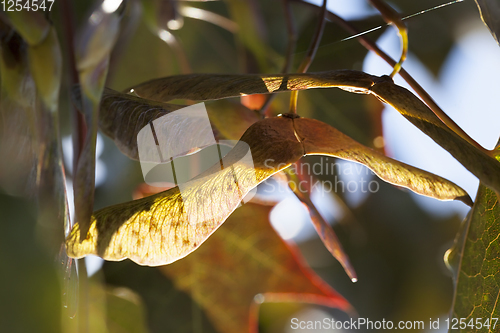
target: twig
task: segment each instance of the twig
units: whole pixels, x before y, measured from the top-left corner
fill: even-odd
[[[442,122],[446,125],[458,135],[479,150],[490,156],[494,156],[494,152],[486,149],[479,144],[473,139],[450,118],[437,104],[433,99],[404,68],[400,68],[399,74],[419,96]],[[376,54],[389,64],[389,65],[394,67],[398,63],[383,51],[372,41],[363,35],[356,37],[363,46]],[[343,19],[332,12],[327,11],[327,19],[341,26],[345,30],[353,34],[359,34],[359,30]],[[316,5],[300,0],[293,0],[305,5],[317,7]]]
[[[62,0],[62,10],[63,22],[65,29],[64,38],[66,43],[67,59],[69,68],[68,75],[68,80],[71,86],[79,84],[79,78],[76,66],[74,47],[74,39],[73,12],[70,0]],[[87,333],[89,320],[88,315],[88,286],[86,264],[83,258],[79,260],[75,259],[78,269],[78,305],[77,312],[79,333]],[[73,164],[72,173],[75,175],[78,165],[79,158],[84,146],[87,129],[84,116],[78,109],[69,102],[72,115]],[[68,95],[73,92],[70,86]],[[71,96],[67,97],[71,100]]]
[[[393,77],[399,72],[402,67],[402,65],[405,60],[407,56],[408,50],[408,38],[407,29],[400,16],[393,8],[388,5],[382,0],[369,0],[372,4],[381,14],[385,21],[389,24],[393,24],[397,28],[399,35],[401,39],[402,53],[399,61],[393,66],[393,70],[390,76]]]
[[[293,63],[294,53],[296,48],[297,38],[297,30],[293,16],[290,4],[290,0],[283,0],[284,9],[288,35],[288,42],[287,46],[285,62],[282,71],[284,73],[288,73],[291,69]]]
[[[283,0],[283,4],[288,35],[288,40],[284,66],[281,72],[284,73],[288,73],[291,69],[295,52],[297,40],[297,31],[290,4],[290,0]],[[268,116],[266,112],[268,108],[275,96],[275,94],[270,94],[262,106],[259,112],[262,116]]]
[[[73,23],[73,13],[71,1],[67,0],[63,0],[61,5],[62,11],[62,18],[65,29],[63,34],[66,46],[68,69],[69,67],[68,76],[68,80],[70,84],[69,94],[72,94],[72,89],[71,88],[79,83],[78,74],[76,67],[74,47],[74,38],[75,31]],[[73,173],[76,171],[80,154],[83,148],[84,143],[87,130],[83,114],[80,112],[70,103],[71,107],[73,133],[72,137],[73,141],[73,162],[72,160],[73,168],[72,167]],[[69,96],[69,100],[71,100],[71,96]]]
[[[77,260],[79,281],[79,296],[78,315],[77,313],[78,321],[78,333],[89,333],[89,306],[88,308],[89,301],[88,282],[86,264],[84,259],[79,259],[81,260]]]
[[[319,16],[319,20],[315,34],[313,40],[310,45],[306,56],[300,65],[298,69],[297,73],[305,73],[309,67],[312,62],[314,58],[320,43],[323,33],[325,24],[326,8],[327,0],[323,0],[323,2]],[[290,99],[290,113],[297,113],[297,107],[298,91],[292,91]]]

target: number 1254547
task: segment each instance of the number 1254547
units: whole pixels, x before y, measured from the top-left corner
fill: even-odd
[[[5,12],[9,12],[16,11],[18,12],[23,11],[51,11],[53,5],[55,0],[0,0],[1,9]]]
[[[470,319],[462,318],[453,318],[451,319],[447,318],[446,321],[449,330],[453,330],[460,329],[458,330],[471,329],[481,329],[485,328],[489,331],[496,329],[497,322],[499,318],[485,318],[487,319],[479,318],[475,318]]]

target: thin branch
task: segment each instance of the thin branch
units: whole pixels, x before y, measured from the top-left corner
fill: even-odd
[[[305,73],[311,64],[314,58],[320,43],[323,33],[326,20],[325,21],[327,0],[323,0],[323,3],[320,12],[319,16],[319,20],[315,34],[313,40],[310,45],[306,56],[300,65],[298,69],[297,73]],[[290,99],[290,113],[297,113],[297,107],[298,91],[292,91]]]
[[[458,135],[472,145],[487,155],[492,156],[493,152],[484,148],[473,139],[450,118],[437,104],[433,99],[404,68],[400,68],[399,74],[419,96],[442,122],[446,125]],[[379,56],[391,66],[395,66],[397,62],[383,51],[372,41],[363,35],[355,38],[366,48]],[[328,11],[327,16],[328,20],[334,22],[340,26],[345,30],[355,35],[361,33],[356,28],[346,21],[332,12]],[[317,7],[316,5],[300,0],[292,0],[305,5]]]
[[[78,333],[89,333],[89,299],[87,271],[86,267],[86,263],[84,259],[78,259],[77,262],[79,282],[79,300],[77,317],[78,319]]]
[[[294,20],[293,15],[290,4],[290,0],[283,0],[284,9],[288,35],[288,42],[287,46],[285,62],[281,73],[288,73],[291,69],[293,62],[294,55],[296,47],[297,39],[297,28]]]
[[[66,46],[67,63],[69,68],[68,73],[68,79],[70,86],[68,90],[69,95],[73,92],[72,87],[79,83],[79,78],[76,66],[74,47],[74,39],[75,33],[73,17],[73,10],[71,0],[63,0],[61,13],[64,27],[65,27],[63,36]],[[78,269],[78,304],[77,308],[78,328],[79,333],[87,333],[89,320],[88,313],[88,285],[85,259],[75,259]],[[84,145],[87,132],[87,128],[84,115],[73,105],[69,102],[72,116],[73,161],[72,174],[75,175],[77,170],[79,159]],[[69,289],[65,292],[71,292]],[[67,97],[71,100],[71,96]]]
[[[297,30],[293,16],[290,4],[290,0],[283,0],[283,4],[288,35],[288,39],[285,62],[281,73],[288,73],[291,69],[292,65],[297,42]],[[275,96],[275,94],[270,94],[262,106],[259,112],[262,116],[269,116],[266,112],[268,108]]]
[[[388,24],[393,24],[397,28],[399,35],[401,39],[402,53],[399,61],[393,66],[393,70],[390,76],[393,77],[399,72],[407,56],[408,50],[408,37],[406,25],[403,22],[401,17],[398,12],[388,5],[382,0],[369,0],[372,4],[381,14],[384,19]]]
[[[66,46],[68,69],[68,79],[70,87],[68,94],[72,94],[72,87],[79,83],[78,73],[76,67],[74,47],[74,37],[75,33],[73,17],[73,10],[71,0],[62,0],[61,13],[64,27],[65,27],[63,35]],[[70,103],[70,107],[72,115],[72,121],[73,133],[72,137],[73,141],[73,162],[72,173],[76,173],[79,158],[84,144],[87,130],[85,122],[84,115],[80,112]],[[71,100],[71,96],[69,96],[69,100]]]

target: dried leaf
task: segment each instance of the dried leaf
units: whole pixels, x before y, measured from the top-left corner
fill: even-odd
[[[137,141],[137,137],[141,129],[152,121],[186,106],[151,101],[128,94],[120,93],[107,88],[104,91],[100,107],[99,120],[99,126],[102,131],[114,140],[118,147],[124,154],[133,159],[139,160]],[[206,105],[208,116],[214,131],[214,136],[216,140],[238,140],[249,126],[260,119],[258,113],[250,110],[238,103],[227,101],[220,102]],[[189,132],[196,133],[197,128],[188,128]],[[177,144],[174,142],[166,142],[165,144]]]
[[[180,98],[195,100],[209,100],[240,96],[244,94],[258,94],[318,88],[336,87],[355,93],[373,94],[386,103],[392,106],[414,125],[445,149],[466,168],[488,186],[500,192],[500,163],[482,151],[471,145],[450,129],[419,99],[405,88],[395,85],[388,76],[379,77],[352,70],[336,70],[334,71],[302,74],[248,75],[198,74],[174,76],[152,80],[133,88],[136,94],[143,98],[166,102],[173,99]]]
[[[387,157],[375,150],[364,146],[340,132],[334,128],[322,122],[312,119],[301,118],[299,119],[294,119],[294,125],[298,136],[301,140],[307,155],[324,155],[333,156],[363,164],[373,171],[377,176],[386,182],[407,188],[416,193],[442,200],[459,200],[469,205],[472,205],[472,201],[466,192],[461,188],[455,184],[443,178]]]
[[[476,3],[479,9],[482,20],[489,29],[492,35],[499,44],[500,26],[500,3],[495,0],[475,0]]]
[[[409,188],[417,193],[443,200],[462,199],[467,194],[461,188],[442,178],[385,157],[363,146],[327,125],[315,120],[296,118],[289,116],[265,119],[254,124],[245,132],[240,141],[222,160],[225,169],[220,170],[220,165],[216,164],[205,172],[187,183],[150,197],[101,209],[93,215],[89,233],[80,240],[80,229],[77,223],[66,241],[68,256],[79,258],[89,254],[96,254],[107,260],[120,260],[128,258],[140,264],[153,266],[166,264],[178,260],[193,251],[213,233],[238,206],[247,193],[261,182],[306,155],[324,154],[351,160],[364,164],[371,168],[384,180]],[[244,159],[250,150],[252,160]]]
[[[160,268],[163,273],[172,279],[177,288],[190,294],[197,303],[204,308],[208,317],[219,332],[249,332],[249,307],[254,301],[256,295],[260,294],[264,301],[279,298],[284,301],[319,303],[346,311],[352,311],[348,302],[323,281],[311,270],[305,267],[295,247],[286,244],[275,232],[268,220],[271,207],[247,204],[235,212],[213,236],[198,250],[183,260]]]
[[[213,100],[252,94],[263,94],[286,91],[301,90],[313,88],[346,87],[358,88],[367,93],[374,80],[379,78],[361,72],[349,70],[339,70],[326,72],[299,74],[284,74],[268,75],[246,74],[197,74],[179,75],[156,79],[143,83],[132,88],[136,95],[143,98],[164,102],[176,99],[187,99],[199,101]]]
[[[339,261],[351,280],[352,282],[357,282],[357,275],[335,232],[322,216],[311,199],[310,194],[310,183],[304,175],[300,173],[296,175],[292,172],[287,172],[288,179],[294,183],[294,186],[290,186],[291,189],[308,211],[313,225],[323,243],[330,253]],[[299,190],[300,183],[305,183],[308,188],[307,192],[303,192]],[[295,167],[295,169],[300,171],[299,167]],[[295,163],[299,164],[300,162]]]

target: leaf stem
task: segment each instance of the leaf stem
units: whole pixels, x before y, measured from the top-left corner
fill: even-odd
[[[323,33],[326,20],[326,11],[327,0],[323,0],[323,3],[320,11],[318,23],[314,38],[310,45],[305,58],[304,58],[297,71],[297,73],[305,73],[311,64],[315,56],[321,40]],[[290,99],[290,113],[297,113],[297,109],[298,91],[292,91]]]

